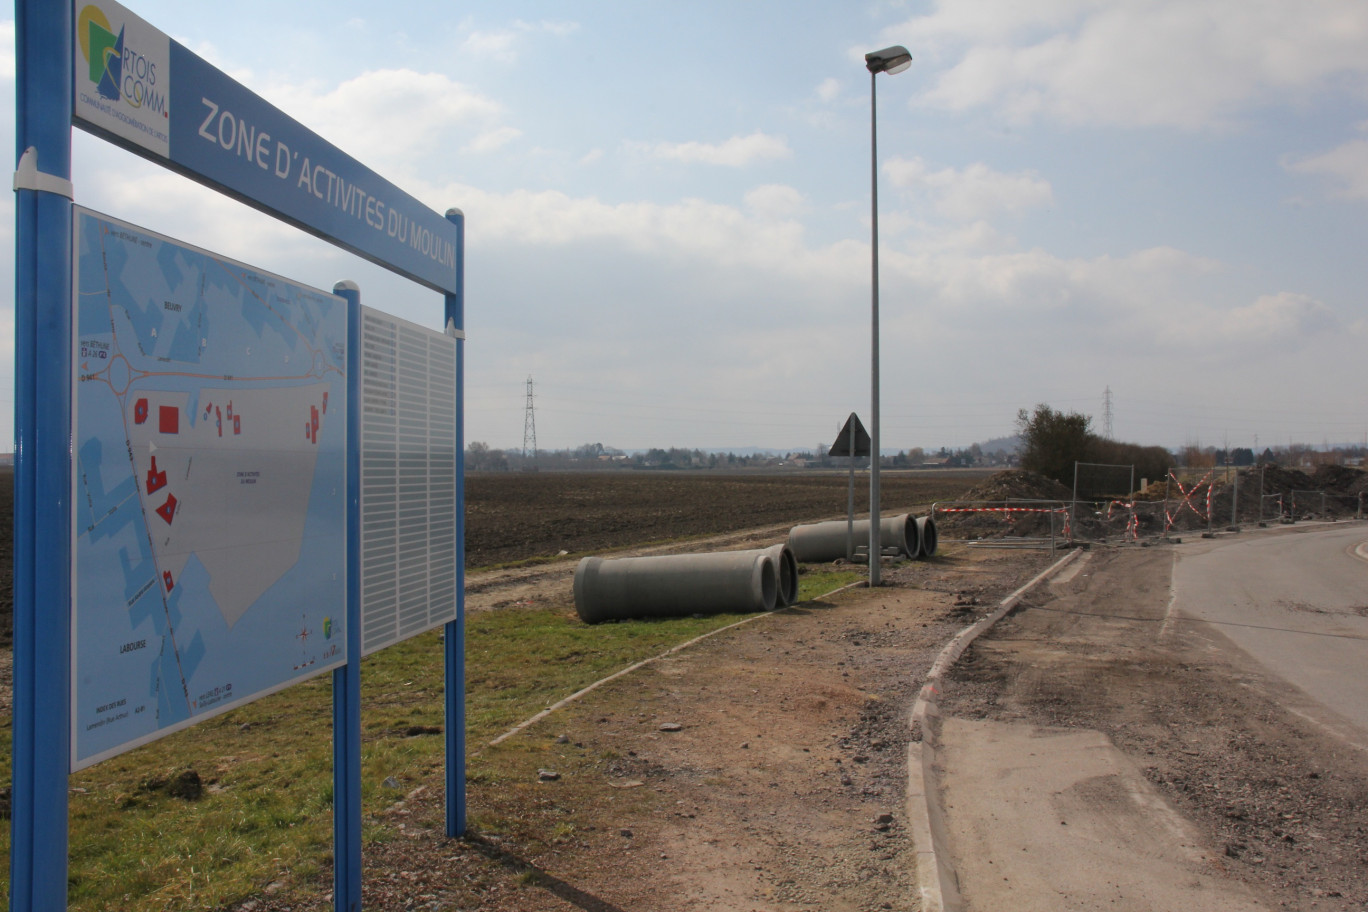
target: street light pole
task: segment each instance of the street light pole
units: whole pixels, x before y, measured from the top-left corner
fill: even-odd
[[[871,75],[871,269],[872,274],[871,331],[870,519],[869,532],[869,585],[873,587],[881,585],[880,486],[880,370],[879,307],[877,134],[876,75],[881,72],[895,74],[909,68],[912,59],[910,53],[900,45],[866,54],[866,65]]]

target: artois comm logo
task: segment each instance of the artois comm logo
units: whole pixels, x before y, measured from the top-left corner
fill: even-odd
[[[77,32],[81,53],[87,64],[87,75],[100,97],[111,102],[122,102],[133,108],[169,117],[166,92],[159,82],[159,64],[126,42],[126,27],[121,22],[116,33],[104,11],[93,3],[84,7],[78,15]]]

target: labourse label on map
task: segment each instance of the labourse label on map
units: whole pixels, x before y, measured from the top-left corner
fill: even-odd
[[[75,225],[73,439],[72,769],[78,769],[345,663],[347,306],[343,299],[181,244],[111,218],[77,208]]]

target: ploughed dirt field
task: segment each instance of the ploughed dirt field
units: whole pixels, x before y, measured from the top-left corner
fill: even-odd
[[[469,475],[466,482],[467,507],[466,566],[480,567],[560,554],[581,555],[657,542],[715,535],[762,527],[845,517],[848,499],[848,474],[841,472],[770,474],[753,473],[616,471],[599,473],[494,473]],[[934,501],[954,499],[991,474],[993,470],[881,471],[881,513],[894,514],[915,508],[922,514]],[[868,513],[869,486],[867,473],[856,473],[854,509]]]

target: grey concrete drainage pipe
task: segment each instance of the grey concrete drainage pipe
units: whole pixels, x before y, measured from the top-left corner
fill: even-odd
[[[938,533],[933,517],[929,516],[919,517],[916,520],[920,545],[920,556],[929,558],[935,555],[938,542]]]
[[[775,609],[779,590],[775,561],[763,550],[715,553],[609,559],[588,556],[580,561],[574,577],[573,589],[577,613],[587,623],[630,618],[682,616],[728,612],[763,612]]]
[[[807,563],[827,562],[846,558],[848,523],[842,520],[794,526],[790,531],[788,542],[796,561]],[[881,518],[880,526],[881,549],[896,548],[896,553],[915,559],[920,552],[919,525],[909,513]],[[856,547],[867,543],[869,538],[869,519],[854,521],[853,536]]]
[[[776,569],[777,597],[776,607],[787,607],[796,603],[799,583],[798,578],[797,562],[790,547],[785,542],[765,549],[760,552],[769,556],[773,562]]]

